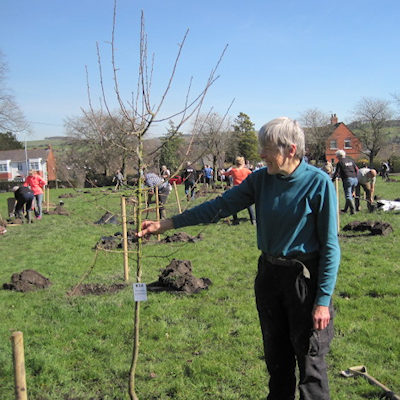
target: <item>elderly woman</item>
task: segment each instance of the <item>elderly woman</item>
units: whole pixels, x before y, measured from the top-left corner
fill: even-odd
[[[340,257],[337,233],[335,188],[327,174],[304,161],[304,134],[297,122],[285,117],[281,117],[271,121],[262,127],[258,133],[262,159],[266,162],[266,167],[252,173],[240,184],[213,200],[202,204],[170,219],[158,222],[144,221],[138,236],[161,233],[168,229],[212,222],[255,204],[257,225],[257,242],[261,252],[255,284],[256,301],[264,344],[265,358],[270,377],[268,400],[294,400],[296,388],[296,362],[299,369],[299,382],[300,400],[326,400],[330,398],[324,356],[328,352],[333,333],[333,312],[331,298],[336,280]]]
[[[341,211],[345,213],[350,209],[350,213],[353,214],[355,213],[355,207],[353,193],[355,192],[358,182],[357,178],[358,168],[355,163],[351,158],[347,157],[344,150],[338,150],[335,154],[339,160],[332,178],[333,181],[339,176],[342,180],[343,188],[345,196],[346,201],[345,208]]]

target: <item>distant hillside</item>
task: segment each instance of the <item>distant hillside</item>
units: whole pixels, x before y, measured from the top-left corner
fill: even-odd
[[[398,142],[400,137],[400,120],[390,120],[385,123],[384,131],[389,134],[389,136],[392,140],[390,141],[397,142]],[[353,122],[345,125],[349,126],[347,127],[350,129],[356,134],[357,129],[356,126],[356,122]]]
[[[51,146],[55,154],[56,158],[62,153],[68,149],[68,147],[80,140],[74,137],[60,136],[54,137],[48,137],[42,140],[27,141],[27,149],[45,149]],[[147,151],[152,151],[160,145],[160,138],[154,138],[149,138],[144,140],[144,146]]]
[[[49,146],[49,145],[53,147],[52,148],[56,150],[57,148],[62,147],[69,144],[76,139],[75,139],[71,137],[61,136],[58,136],[54,137],[49,137],[42,140],[27,141],[27,145],[28,149],[39,148],[45,148]]]

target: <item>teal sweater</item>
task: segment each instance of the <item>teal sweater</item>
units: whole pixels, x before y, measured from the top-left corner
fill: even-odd
[[[239,185],[234,187],[215,199],[202,204],[173,217],[174,228],[178,228],[191,225],[214,222],[255,204],[256,212],[258,249],[272,256],[295,256],[300,254],[318,252],[320,257],[319,266],[319,284],[315,304],[328,306],[333,292],[340,260],[340,250],[338,241],[336,212],[337,212],[336,192],[329,176],[321,170],[302,161],[296,170],[290,175],[269,175],[265,167],[251,174]]]

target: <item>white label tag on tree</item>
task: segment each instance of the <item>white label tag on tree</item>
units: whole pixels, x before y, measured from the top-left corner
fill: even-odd
[[[147,301],[147,288],[145,283],[135,283],[133,284],[134,300],[136,302],[143,301]]]

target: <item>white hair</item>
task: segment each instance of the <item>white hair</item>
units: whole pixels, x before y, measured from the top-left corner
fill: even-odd
[[[337,152],[335,153],[338,158],[340,158],[338,157],[342,158],[346,157],[346,152],[343,150],[337,150],[339,151],[335,151]]]
[[[276,145],[281,153],[282,154],[285,149],[292,145],[296,145],[296,155],[300,160],[304,157],[305,151],[305,140],[304,133],[298,122],[287,117],[279,117],[267,123],[261,127],[258,133],[258,138],[261,149],[263,148],[269,143]]]

